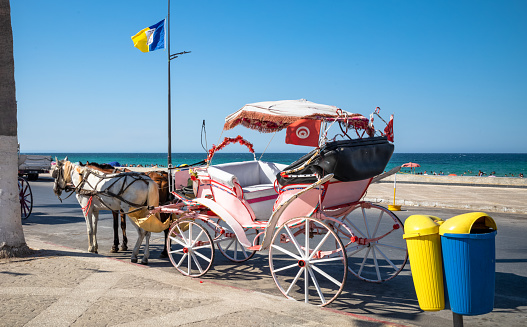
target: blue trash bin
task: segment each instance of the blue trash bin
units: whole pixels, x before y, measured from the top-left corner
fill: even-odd
[[[479,315],[491,312],[494,306],[495,276],[495,238],[497,230],[494,220],[484,213],[470,213],[450,218],[440,228],[444,271],[449,301],[452,312],[462,315]]]

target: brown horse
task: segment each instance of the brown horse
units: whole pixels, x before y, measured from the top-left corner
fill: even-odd
[[[152,171],[144,173],[148,176],[155,182],[156,182],[159,188],[159,204],[162,205],[170,203],[168,185],[168,173],[164,171]],[[129,172],[130,170],[126,168],[119,169],[107,164],[100,164],[87,162],[86,166],[100,171],[104,173],[112,173]],[[113,216],[114,243],[110,252],[115,253],[119,251],[119,216],[117,212],[112,212]],[[125,251],[129,248],[127,247],[126,222],[125,215],[121,213],[120,222],[123,238],[123,242],[120,250]],[[161,258],[166,258],[167,256],[166,239],[168,235],[168,229],[164,231],[165,235],[164,249],[160,255]],[[165,222],[170,216],[170,214],[160,213],[161,222]]]

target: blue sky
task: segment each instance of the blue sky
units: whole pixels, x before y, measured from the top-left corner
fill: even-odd
[[[250,102],[304,98],[368,116],[378,105],[384,118],[394,112],[396,152],[527,152],[525,118],[527,111],[527,1],[176,1],[171,2],[171,52],[193,51],[172,61],[172,152],[201,152],[200,135],[202,120],[206,120],[208,144],[218,143],[225,117]],[[132,45],[131,36],[166,17],[167,1],[104,0],[82,1],[63,1],[11,0],[18,110],[18,136],[22,152],[167,152],[167,53],[163,50],[143,54]],[[221,136],[243,135],[255,144],[256,152],[263,151],[272,136],[237,127]],[[307,152],[307,148],[285,145],[283,132],[275,136],[268,152]],[[235,145],[231,151],[245,151]]]

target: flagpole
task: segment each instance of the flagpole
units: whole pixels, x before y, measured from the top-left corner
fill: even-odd
[[[171,139],[171,81],[170,64],[171,58],[170,53],[170,0],[168,0],[168,6],[167,25],[166,29],[167,31],[167,41],[166,39],[167,44],[168,78],[168,159],[168,168],[172,167]]]

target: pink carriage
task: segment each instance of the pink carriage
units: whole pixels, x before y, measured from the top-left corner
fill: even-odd
[[[212,267],[216,247],[222,255],[234,262],[245,262],[259,251],[268,255],[271,274],[280,291],[288,298],[324,306],[336,299],[342,291],[349,271],[362,280],[381,283],[400,274],[407,261],[407,251],[403,237],[403,224],[392,212],[378,205],[362,201],[371,182],[383,172],[393,152],[391,120],[384,131],[375,131],[371,119],[344,111],[336,107],[317,104],[305,100],[251,103],[226,118],[225,130],[240,124],[264,132],[273,132],[290,127],[300,141],[313,131],[301,124],[320,121],[321,132],[316,135],[316,148],[289,166],[259,160],[210,165],[213,154],[229,143],[245,144],[254,155],[253,145],[242,138],[225,138],[224,142],[209,151],[208,165],[192,169],[180,168],[172,170],[171,191],[177,199],[173,204],[156,208],[157,212],[172,213],[176,219],[170,228],[167,244],[170,260],[180,273],[193,277],[202,276]],[[335,125],[340,126],[340,133],[330,139],[329,128]],[[187,181],[191,178],[194,190],[188,192]],[[350,131],[356,133],[355,138],[349,136]]]

